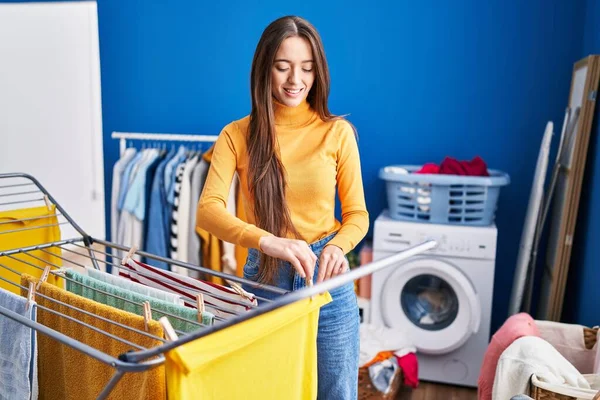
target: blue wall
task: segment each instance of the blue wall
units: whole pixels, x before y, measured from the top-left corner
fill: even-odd
[[[597,307],[600,302],[600,291],[598,287],[600,280],[600,265],[598,257],[598,244],[600,240],[600,210],[598,206],[600,202],[600,157],[598,153],[599,148],[600,126],[598,122],[600,118],[600,107],[597,101],[588,151],[575,236],[569,278],[567,283],[564,313],[563,317],[565,321],[593,326],[600,324],[600,314]],[[584,41],[582,57],[592,54],[600,54],[600,0],[587,0]]]
[[[164,2],[99,0],[99,19],[102,83],[106,196],[110,196],[112,166],[118,157],[118,142],[110,138],[111,131],[217,133],[226,124],[249,113],[249,72],[254,48],[264,27],[275,18],[289,13],[304,16],[318,28],[324,41],[332,75],[331,110],[345,115],[358,127],[368,209],[373,220],[385,206],[384,185],[377,177],[378,169],[388,164],[438,162],[448,155],[464,160],[480,154],[491,167],[509,172],[513,183],[502,191],[498,213],[499,243],[495,285],[493,331],[505,320],[518,247],[537,154],[546,121],[552,119],[559,128],[569,92],[572,65],[582,54],[585,1],[539,0],[526,1],[501,1],[391,2],[306,1],[290,3],[268,0],[258,5],[245,1],[213,2],[191,1]]]
[[[572,64],[582,55],[584,1],[466,1],[429,4],[410,2],[369,2],[354,6],[345,1],[323,2],[310,0],[289,5],[276,1],[263,2],[261,7],[239,0],[220,4],[194,1],[158,2],[103,0],[99,2],[106,194],[110,194],[112,166],[118,157],[118,144],[110,138],[111,131],[216,133],[226,124],[249,113],[249,74],[254,48],[264,27],[275,18],[289,13],[305,16],[321,31],[332,74],[331,108],[334,113],[347,113],[358,128],[368,208],[373,220],[385,206],[384,185],[377,177],[378,169],[388,164],[438,162],[447,154],[464,160],[480,154],[491,167],[509,172],[513,183],[502,191],[498,214],[499,241],[492,330],[499,327],[506,315],[518,245],[537,154],[546,121],[551,119],[560,126],[569,91]]]

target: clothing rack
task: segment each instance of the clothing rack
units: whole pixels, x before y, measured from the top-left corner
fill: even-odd
[[[112,132],[111,138],[116,139],[120,139],[120,156],[122,156],[126,149],[126,141],[129,140],[156,141],[191,142],[215,142],[219,135],[202,135],[182,134],[160,133],[142,133],[120,132]]]
[[[301,300],[323,293],[434,248],[438,244],[433,240],[427,240],[422,243],[391,256],[354,269],[328,280],[291,292],[267,285],[260,285],[261,290],[268,290],[278,295],[274,300],[262,302],[258,305],[252,306],[245,312],[239,312],[228,318],[218,318],[211,327],[197,322],[197,330],[186,333],[178,332],[180,336],[173,341],[155,337],[161,344],[151,348],[128,343],[132,350],[116,357],[108,354],[37,322],[26,318],[0,305],[0,315],[11,319],[114,368],[115,372],[98,395],[97,399],[105,399],[125,373],[143,372],[160,365],[165,362],[165,353],[177,347]],[[56,206],[55,215],[62,220],[61,225],[70,224],[80,236],[75,238],[63,239],[23,247],[0,251],[0,269],[7,269],[16,277],[13,281],[0,277],[3,282],[8,282],[24,291],[30,290],[20,284],[20,272],[6,265],[6,260],[16,261],[35,268],[43,269],[32,262],[40,257],[30,253],[38,250],[65,261],[69,259],[50,252],[54,249],[77,252],[73,249],[82,249],[82,253],[76,252],[86,259],[79,266],[86,267],[88,260],[91,268],[99,269],[99,262],[121,269],[123,259],[115,255],[117,251],[130,252],[130,248],[108,241],[94,238],[87,234],[69,215],[49,192],[32,176],[21,173],[0,174],[0,199],[7,197],[14,199],[10,205],[16,210],[19,206],[28,207],[33,203],[38,206]],[[160,261],[186,268],[250,287],[259,287],[257,283],[243,278],[168,258],[156,256],[139,250],[137,253],[149,260]],[[57,311],[46,308],[41,308],[105,335],[114,340],[125,340]],[[64,268],[59,263],[45,262],[51,269],[51,274],[61,276],[61,279],[68,279],[64,274]],[[102,319],[102,317],[70,305],[61,303],[72,309]],[[57,303],[61,302],[36,292],[36,295]],[[152,335],[125,325],[126,328],[148,336]],[[101,245],[108,251],[98,250],[95,245]],[[41,229],[41,227],[29,227],[26,229]],[[0,231],[0,240],[6,232]],[[118,321],[105,321],[118,325]],[[239,304],[248,306],[240,300]]]

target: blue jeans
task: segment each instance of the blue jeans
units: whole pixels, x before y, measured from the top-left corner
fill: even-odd
[[[329,291],[333,301],[324,306],[320,310],[317,340],[318,378],[318,400],[357,400],[359,349],[359,314],[353,281]],[[298,290],[305,286],[305,280],[296,273],[292,265],[287,262],[280,261],[280,266],[274,282],[275,286],[288,291]],[[244,278],[256,281],[260,260],[260,252],[255,249],[249,249],[248,257],[244,269]],[[271,299],[275,298],[279,295],[264,289],[243,285],[244,289],[260,297]],[[326,244],[333,238],[334,234],[309,245],[311,249],[318,258]],[[315,284],[318,274],[319,262],[317,261],[313,278]]]

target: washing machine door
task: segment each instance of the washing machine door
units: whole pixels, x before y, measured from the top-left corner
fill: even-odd
[[[429,354],[442,354],[450,352],[462,346],[472,335],[478,331],[481,317],[481,307],[476,293],[469,279],[453,264],[445,260],[424,257],[413,259],[397,266],[384,285],[381,292],[381,311],[385,324],[390,327],[397,327],[407,332],[418,351]]]

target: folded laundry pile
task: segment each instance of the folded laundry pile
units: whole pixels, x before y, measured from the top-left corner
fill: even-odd
[[[359,363],[361,368],[368,368],[372,385],[380,392],[386,394],[390,392],[393,379],[398,369],[402,370],[404,385],[414,388],[418,387],[418,361],[416,355],[416,349],[402,330],[372,325],[362,323],[360,329],[360,358]]]

